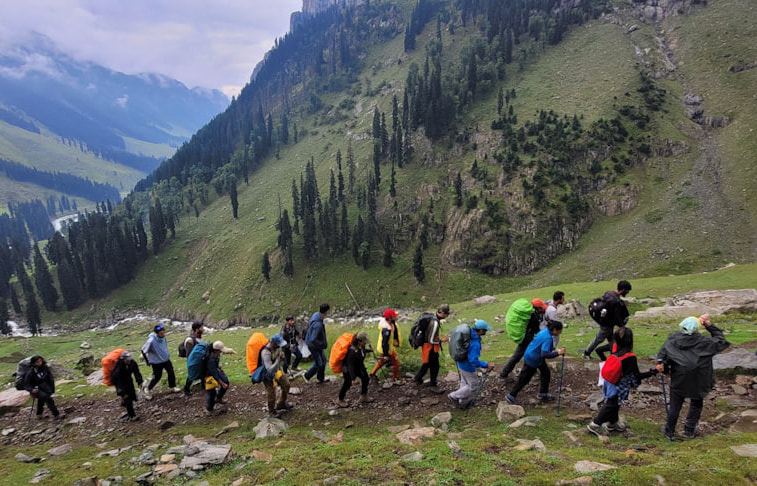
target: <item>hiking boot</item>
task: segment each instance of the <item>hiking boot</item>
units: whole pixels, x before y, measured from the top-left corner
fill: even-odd
[[[177,393],[182,392],[182,389],[177,387],[168,388],[171,393]]]
[[[142,396],[145,400],[150,401],[151,401],[153,397],[151,393],[146,389],[144,389],[142,393]]]
[[[417,386],[423,386],[424,382],[424,380],[416,377],[416,378],[413,379],[414,384]]]
[[[614,422],[616,423],[609,423],[606,425],[606,429],[611,432],[622,432],[626,431],[627,427],[619,422]]]
[[[538,393],[537,395],[537,399],[541,401],[554,401],[556,397],[553,394],[549,393]]]
[[[294,405],[293,405],[289,403],[279,403],[281,404],[277,404],[276,409],[279,410],[286,411],[290,410],[294,408]]]
[[[268,416],[271,418],[279,418],[281,417],[280,413],[274,410],[268,410]]]
[[[673,441],[674,439],[674,432],[669,432],[664,424],[661,429],[662,432],[665,438],[670,439],[668,440]]]
[[[372,403],[376,400],[374,398],[370,397],[366,394],[365,395],[361,395],[359,401],[361,403]]]
[[[57,420],[62,420],[66,418],[66,414],[63,412],[62,412],[55,416],[54,415],[54,419]]]
[[[350,406],[349,402],[348,402],[344,400],[337,400],[337,406],[340,408],[347,408]]]
[[[135,422],[140,420],[141,419],[137,416],[129,416],[126,420],[130,422]]]
[[[448,400],[456,407],[459,408],[460,404],[459,400],[455,398],[454,399],[451,395],[447,395]]]
[[[587,425],[587,429],[599,437],[606,436],[608,435],[608,429],[603,425],[599,425],[593,422],[593,421]]]
[[[582,354],[583,359],[588,360],[592,360],[591,354],[586,352],[587,351],[583,351]]]
[[[215,403],[218,404],[224,404],[224,405],[228,403],[226,399],[224,398],[220,399],[216,399]]]
[[[505,396],[505,400],[509,403],[515,405],[520,405],[520,404],[516,398],[509,393]]]
[[[310,383],[313,378],[312,375],[309,379],[306,374],[307,373],[303,373],[302,378],[305,383]]]
[[[696,437],[700,436],[700,433],[696,430],[692,431],[686,430],[683,431],[682,437],[687,440],[691,440],[696,438]]]
[[[377,385],[380,383],[377,375],[373,374],[370,374],[370,380],[372,384]]]

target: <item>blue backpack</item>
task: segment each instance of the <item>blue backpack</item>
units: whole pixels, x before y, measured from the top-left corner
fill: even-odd
[[[201,341],[197,341],[187,359],[187,371],[189,380],[194,381],[203,378],[205,374],[205,370],[208,356],[211,350],[211,346],[209,342]]]

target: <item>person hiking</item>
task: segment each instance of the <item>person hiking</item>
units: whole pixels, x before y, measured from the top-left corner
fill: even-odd
[[[192,323],[190,335],[186,338],[183,343],[185,351],[184,354],[188,358],[192,350],[198,341],[202,341],[202,337],[204,332],[204,326],[202,322],[196,322],[198,321]],[[187,379],[183,388],[184,395],[188,397],[191,395],[191,388],[193,381],[188,378]]]
[[[284,358],[282,361],[282,369],[284,373],[288,373],[292,354],[294,354],[295,358],[291,366],[291,370],[295,372],[299,370],[298,366],[302,358],[302,355],[299,349],[298,342],[300,334],[299,330],[296,327],[294,317],[290,315],[286,317],[285,322],[281,329],[280,333],[286,344],[281,347],[284,354]]]
[[[221,354],[235,354],[234,350],[225,346],[222,341],[214,341],[206,360],[205,375],[203,380],[206,392],[206,415],[217,415],[225,412],[225,409],[215,409],[215,404],[225,404],[224,396],[228,390],[230,383],[229,379],[220,365],[220,358]]]
[[[684,439],[694,439],[698,434],[697,427],[703,408],[703,399],[714,387],[713,356],[725,350],[731,345],[724,337],[723,331],[712,324],[709,314],[704,314],[698,318],[689,316],[679,324],[680,331],[670,334],[657,355],[657,370],[670,375],[670,399],[666,423],[663,432],[666,437],[672,440],[683,403],[687,397],[690,401],[690,408],[685,421],[683,435]],[[701,324],[709,333],[709,337],[699,333],[698,329]]]
[[[282,349],[287,343],[281,334],[274,334],[265,346],[261,350],[261,356],[262,364],[265,368],[264,377],[262,380],[267,394],[267,404],[269,415],[273,417],[279,417],[279,411],[284,411],[292,409],[293,405],[287,403],[287,399],[290,387],[289,381],[285,373],[280,368],[282,353]],[[277,385],[282,390],[278,402],[276,400],[276,389]]]
[[[486,321],[480,319],[475,321],[474,326],[470,328],[470,341],[466,360],[455,361],[460,373],[460,383],[459,388],[448,395],[449,400],[453,402],[456,407],[461,407],[468,403],[469,399],[479,385],[479,380],[476,373],[479,368],[484,369],[488,371],[493,369],[494,365],[485,361],[480,361],[481,347],[481,339],[487,332],[493,330]]]
[[[169,390],[174,393],[182,391],[176,387],[176,379],[167,344],[165,327],[159,324],[155,326],[141,350],[147,364],[152,367],[153,373],[153,377],[149,382],[145,382],[146,386],[142,391],[143,397],[147,400],[151,400],[152,396],[151,391],[161,379],[164,369],[167,373]]]
[[[618,358],[621,364],[620,379],[614,384],[605,379],[602,387],[603,395],[605,400],[603,406],[597,415],[587,426],[588,430],[598,436],[606,436],[610,432],[622,432],[627,428],[619,422],[619,412],[621,404],[628,399],[630,390],[637,388],[641,381],[657,374],[657,369],[653,368],[646,372],[640,372],[638,365],[638,361],[633,352],[633,333],[631,329],[625,326],[617,329],[614,333],[615,350],[610,354]],[[610,366],[608,360],[604,366]]]
[[[310,319],[305,335],[305,342],[313,358],[313,364],[302,377],[308,383],[314,375],[317,377],[318,383],[323,383],[325,379],[325,372],[327,361],[325,351],[328,347],[328,344],[324,320],[331,307],[328,303],[321,304],[318,312],[314,313]]]
[[[554,400],[555,396],[549,393],[549,388],[551,373],[546,360],[565,354],[565,347],[555,350],[553,337],[561,334],[563,326],[560,321],[550,321],[545,329],[538,332],[527,348],[524,357],[524,364],[514,387],[505,397],[510,404],[518,404],[517,397],[518,393],[527,385],[538,369],[540,376],[540,387],[537,398],[542,401],[549,401]]]
[[[65,418],[65,413],[61,413],[57,408],[52,396],[55,392],[55,384],[54,377],[46,362],[42,356],[36,355],[30,359],[31,367],[24,377],[24,389],[29,392],[33,400],[37,399],[36,414],[36,418],[41,419],[45,418],[43,415],[44,406],[47,405],[54,418],[59,420]]]
[[[359,379],[361,383],[360,399],[359,403],[370,403],[375,400],[368,395],[369,376],[364,364],[366,354],[370,351],[369,338],[366,332],[359,332],[354,336],[342,365],[343,383],[339,391],[337,405],[342,408],[348,407],[350,403],[345,400],[347,392],[351,387]]]
[[[540,331],[540,327],[547,309],[546,304],[540,299],[536,298],[531,301],[533,311],[526,326],[525,335],[522,341],[517,345],[510,358],[500,373],[499,377],[503,380],[506,380],[517,364],[523,357],[529,345],[533,340],[535,335]]]
[[[417,385],[422,385],[426,371],[430,371],[430,381],[428,385],[431,387],[431,391],[438,394],[444,392],[438,386],[437,380],[440,367],[439,356],[441,350],[442,344],[448,342],[448,337],[441,338],[441,327],[442,321],[448,318],[451,313],[450,308],[448,304],[441,304],[434,315],[428,314],[421,315],[421,319],[428,320],[421,356],[422,360],[422,364],[415,376],[414,380]]]
[[[551,320],[558,321],[558,306],[565,304],[565,293],[559,290],[555,292],[554,291],[552,300],[545,302],[546,307],[543,316],[542,322],[540,326],[540,330],[547,326],[548,322]]]
[[[111,374],[111,380],[115,387],[116,393],[121,399],[121,406],[125,407],[127,412],[120,418],[129,421],[136,421],[140,419],[136,414],[134,408],[133,403],[137,401],[137,396],[134,384],[133,379],[137,381],[137,386],[141,387],[143,383],[143,379],[139,369],[138,363],[133,359],[133,354],[129,351],[123,351],[120,356]]]
[[[591,315],[600,326],[595,338],[589,346],[584,351],[582,356],[586,359],[591,359],[591,353],[595,350],[601,361],[605,361],[606,357],[605,352],[610,351],[613,344],[612,340],[614,327],[621,327],[626,325],[629,317],[629,313],[625,303],[622,298],[627,296],[633,288],[627,280],[622,280],[617,283],[617,290],[613,291],[608,291],[601,297],[601,315],[599,316]],[[607,339],[607,345],[596,347],[601,343]],[[600,299],[595,299],[592,304],[600,300]]]
[[[396,382],[399,379],[400,365],[395,348],[400,346],[399,330],[396,323],[398,313],[392,309],[386,309],[378,325],[379,333],[377,343],[377,349],[380,353],[376,363],[370,374],[370,378],[378,383],[377,373],[382,366],[389,364],[392,366],[392,380]]]

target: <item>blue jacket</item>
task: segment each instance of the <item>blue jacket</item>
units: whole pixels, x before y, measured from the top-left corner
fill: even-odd
[[[306,330],[305,339],[308,348],[316,350],[325,350],[328,346],[324,322],[321,316],[320,312],[316,312],[310,319],[308,329]],[[307,339],[312,337],[312,341],[310,343]]]
[[[149,335],[148,339],[141,349],[147,356],[150,365],[168,362],[170,358],[166,337],[160,338],[154,332]]]
[[[545,362],[545,359],[554,358],[559,354],[554,349],[554,341],[550,332],[549,328],[545,328],[537,333],[533,340],[528,346],[524,356],[524,360],[527,365],[533,368],[537,368]]]
[[[481,348],[481,338],[472,328],[470,331],[471,339],[468,350],[467,361],[458,361],[457,364],[459,369],[473,374],[479,368],[488,368],[488,363],[480,360]]]

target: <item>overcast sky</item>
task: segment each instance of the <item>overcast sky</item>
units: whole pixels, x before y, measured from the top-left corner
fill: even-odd
[[[196,86],[219,89],[228,95],[236,95],[248,80],[253,68],[273,46],[275,40],[288,32],[290,13],[302,9],[302,0],[0,0],[0,41],[19,39],[30,30],[48,36],[61,50],[75,59],[95,62],[111,69],[126,73],[155,72],[177,79],[191,88]]]

